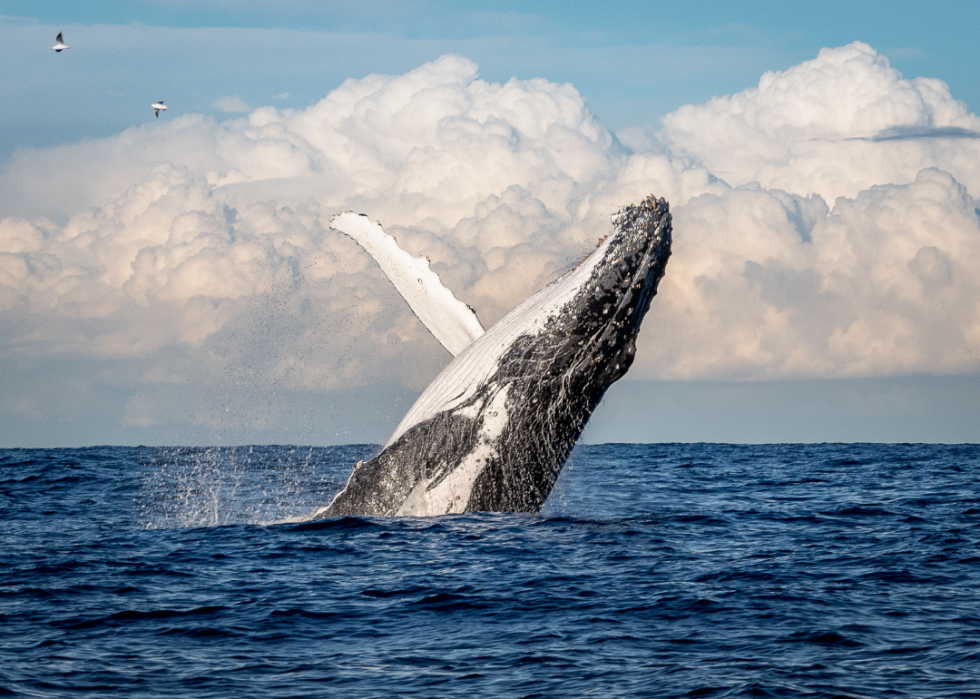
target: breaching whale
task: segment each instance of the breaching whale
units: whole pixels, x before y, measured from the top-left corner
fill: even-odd
[[[414,311],[455,358],[417,399],[376,458],[356,464],[345,488],[311,518],[322,519],[345,515],[422,516],[481,511],[537,512],[542,507],[583,428],[608,387],[627,372],[635,355],[637,334],[665,269],[671,246],[671,218],[666,200],[651,196],[638,204],[624,207],[613,218],[613,230],[586,260],[514,308],[485,333],[474,312],[441,284],[425,259],[412,257],[367,216],[348,213],[335,216],[330,226],[353,237],[376,259]]]

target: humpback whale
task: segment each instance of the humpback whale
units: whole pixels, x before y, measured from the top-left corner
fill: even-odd
[[[356,464],[345,488],[311,518],[322,519],[347,515],[424,516],[481,511],[537,512],[542,507],[581,432],[608,387],[626,373],[634,359],[638,331],[665,270],[671,247],[671,218],[666,200],[649,196],[639,204],[623,207],[613,218],[611,232],[584,261],[513,309],[485,332],[474,312],[442,285],[424,258],[414,258],[366,216],[348,212],[334,217],[330,226],[351,236],[374,257],[421,320],[455,357],[422,393],[376,458]]]

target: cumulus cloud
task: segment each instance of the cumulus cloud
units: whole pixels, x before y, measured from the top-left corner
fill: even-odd
[[[691,158],[733,186],[751,182],[800,194],[818,193],[831,203],[839,196],[852,197],[874,185],[912,182],[921,169],[934,166],[950,173],[973,192],[980,190],[980,119],[951,96],[948,86],[938,79],[922,78],[907,80],[867,44],[856,42],[846,47],[822,50],[816,58],[781,72],[764,73],[757,87],[734,95],[715,98],[703,105],[688,105],[665,117],[660,139],[670,152]]]
[[[645,365],[641,371],[650,377],[697,378],[824,376],[876,376],[925,372],[950,373],[975,370],[980,364],[980,229],[975,201],[961,184],[942,170],[924,169],[911,184],[875,186],[852,199],[839,199],[832,211],[819,196],[806,197],[747,185],[722,194],[698,196],[677,212],[675,254],[649,321],[660,330],[642,336]]]
[[[233,95],[229,96],[223,96],[214,101],[214,106],[227,113],[247,113],[252,109],[239,95]]]
[[[668,114],[660,132],[627,138],[631,151],[593,118],[575,87],[540,80],[483,82],[471,60],[449,55],[403,75],[349,80],[307,110],[256,108],[241,118],[220,123],[192,115],[128,130],[116,137],[16,155],[0,178],[0,327],[5,357],[60,356],[142,361],[146,371],[119,381],[130,393],[123,420],[142,427],[170,419],[161,400],[146,398],[157,388],[252,385],[262,390],[335,390],[386,383],[418,390],[449,360],[361,249],[325,225],[334,212],[353,208],[381,221],[413,254],[426,255],[445,282],[490,325],[519,301],[576,262],[606,233],[614,210],[651,192],[670,199],[675,215],[675,252],[643,333],[633,376],[655,378],[763,378],[975,371],[980,368],[980,232],[974,194],[980,190],[980,124],[939,80],[905,80],[868,46],[858,43],[832,50],[784,72],[765,74],[757,88]],[[219,420],[196,412],[195,421]]]

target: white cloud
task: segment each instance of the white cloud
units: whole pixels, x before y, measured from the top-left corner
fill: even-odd
[[[125,131],[114,138],[19,154],[0,176],[0,204],[28,214],[0,219],[0,327],[6,356],[82,356],[144,361],[155,369],[120,381],[133,392],[122,419],[133,425],[157,424],[175,411],[147,400],[146,395],[179,395],[180,384],[326,390],[394,383],[420,389],[449,358],[411,314],[364,252],[324,225],[333,212],[354,208],[380,220],[411,252],[428,256],[443,280],[489,324],[592,248],[618,207],[653,192],[670,199],[675,215],[675,252],[641,338],[634,377],[701,378],[883,375],[916,372],[959,372],[980,370],[980,232],[975,202],[980,124],[937,80],[904,80],[867,46],[854,43],[783,72],[764,75],[759,87],[668,115],[661,134],[632,134],[632,154],[595,121],[574,87],[538,80],[487,83],[470,60],[449,55],[403,75],[350,80],[304,111],[259,107],[240,119],[217,123],[194,114]]]
[[[238,95],[222,96],[214,101],[214,106],[219,109],[227,113],[247,113],[253,109]]]
[[[923,372],[954,373],[980,368],[980,228],[975,200],[948,173],[927,168],[909,185],[881,185],[861,193],[854,199],[840,199],[830,212],[823,200],[747,186],[723,194],[699,196],[677,212],[675,253],[648,322],[658,329],[641,337],[642,375],[666,378],[701,378],[821,376],[878,376]]]
[[[706,104],[685,106],[665,118],[661,140],[671,152],[692,158],[732,185],[755,183],[801,194],[818,193],[831,203],[838,196],[854,197],[861,191],[878,184],[912,182],[921,169],[934,166],[948,171],[974,192],[980,191],[980,119],[952,97],[946,83],[929,78],[905,79],[868,45],[856,42],[846,47],[822,50],[818,57],[784,71],[764,73],[758,87],[730,96],[714,98]]]

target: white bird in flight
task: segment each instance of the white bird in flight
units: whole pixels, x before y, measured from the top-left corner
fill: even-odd
[[[154,110],[154,112],[157,119],[161,111],[166,111],[167,107],[162,100],[150,105]]]
[[[61,52],[63,50],[71,47],[67,45],[63,42],[62,32],[58,32],[56,39],[56,44],[51,48],[57,52]]]

